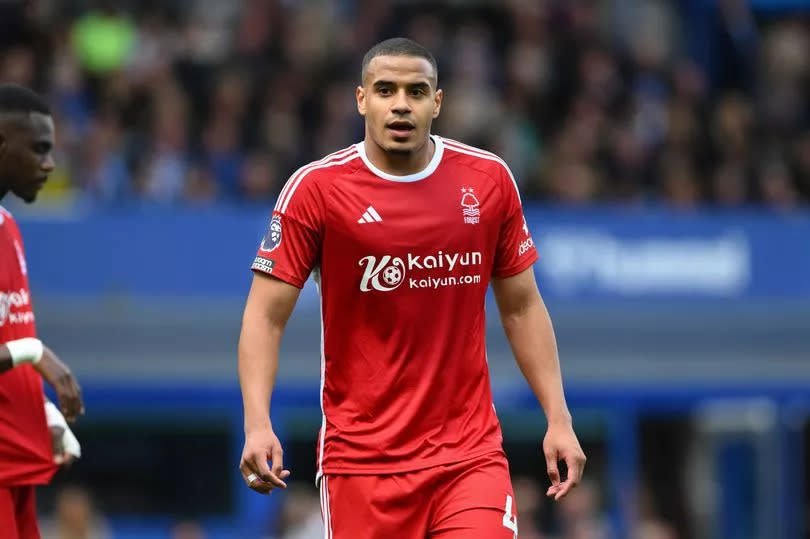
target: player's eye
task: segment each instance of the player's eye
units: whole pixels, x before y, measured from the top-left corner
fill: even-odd
[[[425,89],[420,87],[418,88],[414,88],[410,90],[410,94],[413,96],[418,97],[422,96],[426,94]]]
[[[391,88],[385,87],[381,87],[379,88],[378,89],[378,94],[382,95],[383,96],[388,96],[392,95],[393,92],[392,92]]]
[[[49,152],[51,148],[51,144],[44,142],[38,142],[33,145],[33,151],[36,153],[41,155]]]

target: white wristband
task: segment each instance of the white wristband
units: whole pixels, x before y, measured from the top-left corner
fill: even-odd
[[[62,441],[65,452],[77,458],[81,458],[81,447],[79,442],[74,434],[68,426],[63,433]]]
[[[65,453],[69,454],[77,458],[81,458],[81,447],[76,437],[69,427],[64,417],[55,404],[50,401],[45,401],[45,407],[46,421],[49,427],[59,427],[63,429],[62,440],[62,447]]]
[[[68,428],[67,422],[62,414],[54,403],[50,401],[45,401],[45,408],[46,422],[49,427],[60,427],[64,429]]]
[[[22,363],[28,363],[35,364],[39,362],[42,357],[44,350],[43,344],[39,339],[30,337],[15,340],[4,343],[11,355],[12,362],[15,367]]]

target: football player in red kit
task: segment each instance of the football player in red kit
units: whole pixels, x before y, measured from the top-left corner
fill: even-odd
[[[39,539],[33,487],[49,483],[59,464],[67,463],[78,454],[78,444],[66,424],[65,417],[72,422],[83,410],[79,387],[70,370],[37,338],[22,238],[19,229],[10,213],[0,206],[0,536],[4,539]],[[47,104],[30,90],[16,85],[0,85],[0,200],[10,191],[28,203],[33,202],[54,166],[51,152],[54,142],[54,126]],[[63,413],[44,398],[42,377],[54,387]]]
[[[552,325],[537,288],[532,267],[538,256],[524,218],[517,186],[507,165],[494,154],[430,133],[431,121],[439,115],[443,94],[437,87],[437,68],[432,53],[410,40],[397,38],[375,45],[365,56],[356,100],[366,128],[364,141],[305,166],[292,175],[281,192],[252,267],[255,274],[246,305],[239,346],[239,372],[244,404],[246,438],[240,468],[248,487],[264,494],[284,485],[290,472],[283,467],[282,449],[271,424],[269,410],[282,332],[304,282],[312,272],[320,289],[322,326],[321,387],[322,421],[318,446],[318,477],[326,535],[338,539],[394,538],[511,539],[517,536],[517,514],[500,428],[492,402],[485,344],[485,294],[491,282],[504,327],[519,366],[544,410],[549,426],[542,444],[552,485],[547,493],[558,500],[580,481],[585,461],[565,400]],[[562,481],[557,467],[560,459],[567,464],[568,476]]]

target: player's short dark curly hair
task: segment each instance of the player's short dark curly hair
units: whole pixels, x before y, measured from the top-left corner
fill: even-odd
[[[16,112],[25,113],[36,112],[48,115],[51,115],[51,110],[47,102],[39,95],[27,87],[15,84],[0,84],[0,112]]]
[[[414,41],[406,38],[397,37],[382,41],[371,47],[365,55],[362,62],[361,81],[365,81],[368,66],[372,59],[378,56],[411,56],[427,59],[433,68],[434,76],[434,87],[437,82],[438,76],[438,72],[437,63],[432,53],[426,48]]]

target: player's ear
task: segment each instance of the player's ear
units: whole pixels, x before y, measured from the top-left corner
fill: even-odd
[[[443,92],[441,89],[437,89],[434,96],[434,102],[433,119],[435,119],[439,116],[443,97]]]
[[[366,116],[366,104],[365,97],[366,97],[364,88],[361,86],[356,87],[356,93],[357,107],[358,111],[361,116]]]

